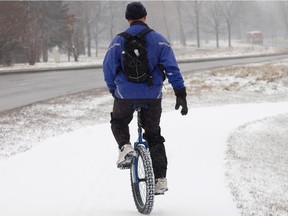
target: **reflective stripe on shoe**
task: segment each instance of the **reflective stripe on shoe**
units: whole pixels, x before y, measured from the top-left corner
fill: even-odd
[[[155,195],[164,195],[165,192],[168,191],[167,183],[167,179],[165,178],[159,178],[155,180]]]
[[[121,169],[129,169],[131,167],[133,158],[138,155],[134,149],[131,144],[125,144],[121,149],[119,152],[119,156],[117,162],[117,167]]]

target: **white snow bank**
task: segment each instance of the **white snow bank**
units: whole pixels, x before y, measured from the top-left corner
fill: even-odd
[[[288,147],[287,143],[288,137],[288,114],[284,115],[280,115],[276,117],[259,120],[243,125],[231,134],[228,140],[227,163],[227,178],[229,182],[230,188],[236,200],[237,205],[241,210],[243,216],[256,215],[268,215],[287,216],[288,212],[288,207],[287,203],[288,197],[288,174],[287,170],[288,158],[287,159]]]

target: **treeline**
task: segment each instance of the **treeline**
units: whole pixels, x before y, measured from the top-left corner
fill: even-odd
[[[73,16],[68,13],[69,7],[61,2],[51,2],[47,1],[35,2],[29,2],[23,1],[19,2],[13,1],[1,2],[0,13],[0,58],[5,65],[10,65],[14,62],[27,62],[31,65],[35,65],[35,62],[40,61],[40,57],[42,56],[44,62],[48,60],[48,49],[57,45],[70,49],[71,33],[71,26],[73,26]]]
[[[0,1],[0,64],[9,66],[15,63],[28,63],[33,66],[38,61],[48,62],[48,51],[57,46],[62,53],[66,53],[69,61],[72,57],[74,61],[78,61],[79,55],[84,54],[92,56],[91,46],[93,41],[93,47],[96,47],[96,56],[98,55],[99,37],[104,30],[108,31],[110,35],[109,40],[114,36],[114,26],[118,26],[119,18],[118,13],[122,12],[123,18],[123,7],[119,11],[119,6],[125,7],[126,3],[120,2],[111,2],[73,1],[69,2],[65,1]],[[106,27],[108,22],[110,30]],[[108,37],[104,33],[104,39]]]
[[[203,42],[210,40],[215,41],[215,46],[219,49],[219,39],[227,41],[227,46],[232,47],[231,39],[245,39],[247,31],[260,31],[264,33],[264,37],[270,39],[282,37],[283,38],[288,38],[288,1],[221,1],[217,0],[211,1],[206,1],[196,0],[194,1],[180,1],[144,2],[148,5],[150,13],[153,12],[153,25],[157,26],[157,29],[161,29],[166,36],[170,41],[177,42],[185,46],[189,42],[193,41],[196,46],[200,47]]]
[[[93,56],[97,56],[101,44],[107,45],[116,34],[122,31],[128,26],[124,17],[125,9],[128,2],[111,1],[0,1],[0,64],[7,65],[20,62],[28,63],[32,65],[40,61],[47,62],[49,50],[57,46],[62,53],[66,53],[68,60],[78,61],[80,55],[92,56],[92,49],[94,51]],[[169,41],[178,43],[184,46],[189,42],[194,41],[195,46],[201,47],[202,42],[211,39],[216,41],[215,46],[219,47],[219,40],[225,38],[228,46],[232,46],[232,38],[242,39],[247,31],[258,30],[262,31],[266,37],[288,36],[288,2],[284,1],[213,1],[143,1],[148,13],[147,22],[153,28],[166,36]]]

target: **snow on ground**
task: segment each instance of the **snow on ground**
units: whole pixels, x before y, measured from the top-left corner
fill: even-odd
[[[216,41],[212,40],[201,44],[201,48],[196,48],[195,45],[191,44],[190,45],[188,41],[188,46],[184,48],[178,45],[173,45],[178,60],[183,59],[192,58],[190,59],[195,59],[225,57],[229,56],[230,57],[256,55],[270,54],[275,53],[284,52],[287,50],[283,46],[278,47],[274,46],[264,45],[254,45],[250,44],[245,41],[241,40],[232,40],[232,47],[227,47],[228,41],[219,41],[219,48],[215,50]],[[271,45],[275,45],[273,42]]]
[[[288,114],[258,120],[247,123],[241,126],[231,134],[228,139],[227,164],[227,176],[232,193],[237,199],[237,205],[242,211],[242,216],[257,215],[272,215],[283,216],[288,215],[288,175],[287,168],[288,160],[287,156],[288,148],[287,142],[288,134]]]
[[[287,204],[287,161],[288,83],[287,60],[274,62],[236,66],[191,74],[185,77],[188,92],[189,114],[185,117],[173,109],[175,99],[171,87],[167,84],[164,90],[162,128],[166,141],[167,152],[169,159],[168,181],[169,191],[166,195],[157,197],[152,215],[191,215],[204,216],[227,215],[231,216],[242,215],[288,215]],[[27,215],[32,216],[85,215],[135,215],[136,211],[131,194],[128,172],[118,170],[115,165],[118,152],[108,122],[113,100],[106,90],[98,89],[56,98],[0,113],[0,215],[10,216]],[[131,123],[131,132],[136,132],[135,121]]]
[[[109,124],[105,123],[87,127],[46,140],[40,145],[25,153],[17,155],[1,163],[0,168],[1,177],[0,182],[0,215],[10,216],[25,215],[35,216],[40,215],[46,216],[69,215],[134,215],[136,211],[132,199],[128,172],[119,170],[115,167],[115,161],[117,157],[116,145],[111,134]],[[163,133],[167,140],[166,144],[169,160],[169,192],[163,197],[157,197],[152,215],[197,215],[201,216],[216,215],[228,215],[235,216],[240,214],[233,202],[229,190],[226,186],[224,171],[225,143],[228,133],[238,126],[248,121],[287,112],[288,102],[280,102],[276,103],[268,103],[233,105],[210,107],[192,108],[188,116],[183,117],[176,111],[163,113],[162,124]],[[131,130],[136,132],[136,122],[133,122]]]

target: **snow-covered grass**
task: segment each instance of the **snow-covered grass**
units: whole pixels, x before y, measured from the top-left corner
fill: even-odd
[[[239,40],[232,41],[232,48],[227,47],[227,41],[220,41],[220,49],[215,49],[216,41],[210,41],[209,43],[205,43],[201,44],[201,48],[197,48],[194,44],[189,43],[184,47],[178,44],[172,44],[173,49],[175,53],[177,60],[193,60],[209,58],[230,57],[242,56],[261,55],[279,53],[287,52],[287,49],[274,47],[272,46],[252,45]],[[74,62],[73,57],[71,57],[69,62],[66,54],[61,54],[55,50],[59,50],[56,48],[49,53],[49,57],[48,62],[38,62],[34,65],[24,64],[13,64],[12,67],[6,67],[0,64],[0,73],[10,72],[14,71],[19,72],[39,70],[53,69],[77,67],[93,67],[102,65],[103,60],[107,47],[100,47],[98,53],[97,57],[95,49],[91,52],[93,57],[88,57],[88,55],[80,55],[78,62]]]
[[[287,168],[288,160],[287,156],[288,150],[287,140],[288,136],[288,114],[273,117],[267,118],[247,123],[241,126],[231,134],[228,139],[228,150],[226,155],[227,165],[227,177],[231,191],[236,200],[237,207],[240,208],[243,216],[258,215],[267,215],[288,216],[288,175]]]
[[[188,93],[189,115],[181,116],[179,112],[173,110],[175,98],[171,87],[166,83],[164,89],[162,131],[166,139],[166,147],[169,160],[168,179],[169,192],[163,197],[157,197],[152,215],[175,215],[220,216],[227,215],[288,216],[287,182],[288,178],[287,163],[288,113],[288,85],[287,76],[288,60],[281,61],[228,67],[184,75]],[[2,112],[0,114],[0,215],[7,216],[30,215],[56,216],[87,215],[136,215],[131,193],[128,173],[116,169],[117,148],[110,129],[109,121],[113,100],[106,90],[97,89],[61,97]],[[132,137],[135,139],[136,124],[134,120],[131,124]]]
[[[228,41],[220,41],[220,47],[216,50],[215,47],[216,41],[210,41],[209,43],[205,43],[201,44],[201,48],[198,48],[194,45],[188,45],[184,48],[178,45],[174,45],[173,48],[175,51],[178,60],[190,58],[189,59],[213,58],[226,57],[246,56],[255,55],[261,55],[277,53],[285,52],[287,50],[283,47],[279,47],[258,45],[252,45],[241,40],[233,40],[232,43],[232,47],[227,47]]]
[[[282,64],[278,63],[274,64],[269,63],[263,64],[256,64],[236,66],[231,66],[223,68],[217,70],[213,70],[205,74],[199,73],[196,75],[193,73],[187,81],[193,89],[193,93],[201,92],[205,90],[212,92],[225,90],[229,92],[235,92],[239,91],[244,92],[258,92],[262,93],[266,95],[284,93],[282,92],[287,92],[288,86],[288,62],[284,61],[283,60]]]

